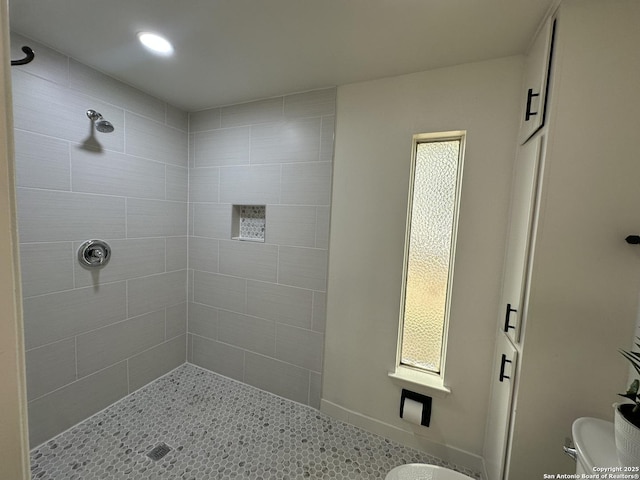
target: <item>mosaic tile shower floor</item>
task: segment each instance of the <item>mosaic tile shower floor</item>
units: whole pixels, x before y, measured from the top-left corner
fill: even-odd
[[[388,471],[401,464],[415,462],[430,463],[456,468],[438,459],[333,419],[316,410],[212,373],[189,364],[185,364],[30,452],[32,477],[39,480],[150,479],[230,479],[273,480],[320,479],[383,479]],[[163,441],[172,449],[157,462],[147,457],[147,453]],[[474,472],[457,469],[478,479]]]

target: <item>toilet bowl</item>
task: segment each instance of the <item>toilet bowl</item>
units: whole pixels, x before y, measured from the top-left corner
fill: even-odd
[[[395,468],[390,471],[385,478],[385,480],[473,480],[472,477],[467,476],[458,472],[442,467],[434,465],[414,463],[402,465]]]

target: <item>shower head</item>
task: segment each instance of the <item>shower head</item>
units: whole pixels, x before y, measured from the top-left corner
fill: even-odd
[[[88,117],[94,123],[96,130],[102,133],[110,133],[114,131],[114,126],[108,121],[104,119],[102,115],[98,112],[94,110],[90,109],[86,113]]]

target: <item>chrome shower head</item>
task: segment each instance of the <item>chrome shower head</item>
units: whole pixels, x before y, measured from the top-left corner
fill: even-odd
[[[94,110],[90,109],[86,113],[89,119],[94,123],[96,130],[102,133],[110,133],[114,131],[114,126],[108,121],[104,119],[102,115]]]

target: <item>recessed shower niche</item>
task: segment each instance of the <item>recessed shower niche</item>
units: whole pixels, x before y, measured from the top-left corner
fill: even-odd
[[[265,242],[266,213],[266,205],[233,205],[232,216],[232,239],[242,241]]]

